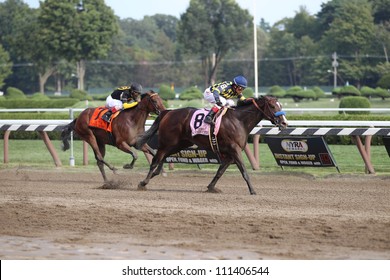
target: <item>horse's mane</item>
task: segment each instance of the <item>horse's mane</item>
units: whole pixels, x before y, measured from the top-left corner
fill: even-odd
[[[247,110],[247,106],[248,107],[252,105],[254,104],[251,101],[250,103],[244,104],[240,104],[240,105],[238,104],[234,106],[231,107],[231,108],[239,110]],[[264,96],[261,96],[257,98],[253,97],[253,98],[256,102],[263,99],[265,103],[265,101]]]

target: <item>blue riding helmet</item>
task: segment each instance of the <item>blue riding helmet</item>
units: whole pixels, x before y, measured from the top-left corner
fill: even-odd
[[[245,88],[247,87],[247,81],[245,77],[241,76],[237,76],[233,79],[233,83],[240,87]]]

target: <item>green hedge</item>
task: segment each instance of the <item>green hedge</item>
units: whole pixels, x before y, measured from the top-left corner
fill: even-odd
[[[379,80],[377,84],[377,86],[382,88],[385,89],[390,90],[390,73],[386,73],[388,74],[383,75]]]
[[[25,99],[0,99],[0,108],[14,109],[19,108],[64,108],[71,107],[78,102],[79,102],[79,99],[72,98],[52,99],[45,99],[27,98]]]
[[[244,89],[243,93],[242,93],[245,98],[253,98],[254,96],[254,90],[253,92],[252,88],[248,88]]]
[[[371,106],[370,102],[366,97],[354,96],[350,96],[346,97],[343,97],[340,102],[339,107],[340,108],[371,108]],[[365,115],[370,114],[370,112],[360,111],[346,111],[344,112],[348,114],[356,114]],[[339,113],[343,115],[344,111],[341,111]]]
[[[285,96],[286,92],[284,89],[279,86],[275,85],[275,86],[270,87],[267,93],[267,95],[271,95],[277,97],[277,98],[281,98]]]
[[[199,99],[203,99],[203,93],[196,87],[191,87],[186,89],[180,94],[179,99],[182,100],[190,100]]]
[[[175,93],[171,88],[170,86],[164,84],[160,86],[159,91],[158,91],[161,98],[165,100],[170,100],[175,99]]]
[[[8,99],[23,99],[27,98],[23,92],[23,91],[20,90],[14,87],[8,87],[6,90],[5,97]]]
[[[361,94],[360,92],[355,86],[351,85],[347,85],[340,88],[333,89],[332,94],[332,95],[336,95],[339,99],[345,96],[360,96]]]
[[[297,103],[304,99],[311,99],[315,100],[317,98],[316,93],[312,90],[308,89],[304,89],[299,86],[295,86],[288,89],[284,97],[290,97]]]

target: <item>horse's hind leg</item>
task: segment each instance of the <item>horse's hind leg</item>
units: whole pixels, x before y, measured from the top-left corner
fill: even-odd
[[[207,192],[215,193],[219,193],[221,192],[219,189],[215,188],[215,186],[217,182],[221,177],[229,166],[230,164],[230,162],[226,161],[220,164],[219,169],[218,169],[216,174],[210,183],[207,188],[208,188]]]
[[[106,181],[107,183],[107,179],[104,168],[104,163],[101,161],[97,160],[97,165],[103,177],[105,183]]]
[[[126,169],[133,169],[135,163],[138,158],[137,152],[130,147],[129,151],[128,153],[132,156],[132,160],[130,164],[127,164],[123,165],[123,168]]]
[[[97,160],[97,165],[102,175],[105,182],[107,182],[107,178],[105,173],[104,166],[105,165],[111,170],[115,173],[116,172],[116,168],[104,161],[105,151],[105,146],[104,144],[100,144],[97,149],[92,145],[91,145],[93,149],[95,156],[96,162]]]

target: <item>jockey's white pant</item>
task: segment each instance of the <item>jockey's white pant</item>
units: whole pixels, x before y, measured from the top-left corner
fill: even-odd
[[[110,94],[106,99],[106,106],[107,108],[111,108],[113,107],[117,110],[121,110],[123,107],[123,105],[122,101],[115,99],[112,98]]]
[[[217,105],[213,94],[210,90],[210,88],[206,88],[206,89],[204,92],[204,99],[209,102],[214,106],[217,106],[219,108],[221,107]],[[222,96],[219,96],[219,98],[223,106],[230,106],[228,107],[235,105],[234,101],[230,99],[227,99]]]

